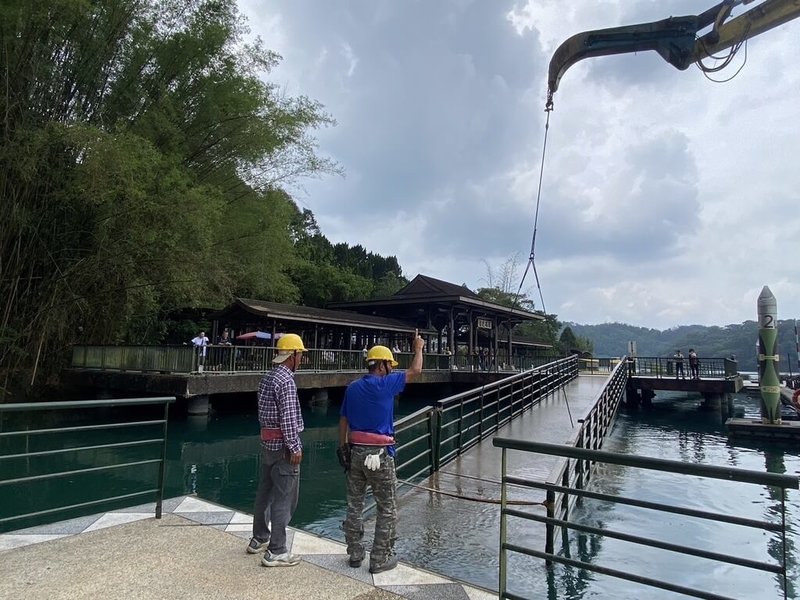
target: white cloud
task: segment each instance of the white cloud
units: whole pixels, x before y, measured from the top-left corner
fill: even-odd
[[[475,288],[486,283],[485,261],[499,266],[512,254],[529,255],[541,160],[547,68],[553,50],[566,38],[583,30],[619,26],[696,12],[703,8],[688,0],[483,2],[475,0],[399,3],[388,0],[359,0],[345,4],[301,1],[283,2],[241,1],[254,32],[285,57],[272,79],[293,94],[301,93],[321,101],[339,124],[318,134],[322,151],[342,163],[347,177],[308,182],[300,201],[314,211],[323,231],[331,240],[360,244],[377,253],[397,256],[408,277],[420,272]],[[547,309],[565,320],[591,324],[610,320],[661,328],[690,323],[725,324],[755,318],[757,295],[767,283],[778,298],[780,318],[800,316],[800,284],[795,276],[800,244],[800,171],[795,165],[800,139],[796,105],[800,89],[800,71],[794,59],[800,19],[749,41],[745,68],[728,84],[711,84],[697,68],[677,72],[653,52],[589,59],[572,66],[562,79],[551,118],[537,233],[537,268]],[[716,76],[730,76],[745,57],[742,50],[731,69]]]

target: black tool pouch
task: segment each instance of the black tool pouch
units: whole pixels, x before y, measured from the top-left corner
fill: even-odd
[[[336,451],[337,456],[339,463],[342,467],[346,473],[350,468],[351,463],[350,444],[345,444],[338,447]]]

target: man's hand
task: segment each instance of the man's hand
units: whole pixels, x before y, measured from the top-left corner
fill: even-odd
[[[425,349],[425,340],[420,337],[418,329],[414,329],[414,338],[413,342],[414,352],[420,352]]]
[[[425,345],[425,341],[420,335],[419,337],[418,329],[415,329],[415,333],[412,342],[412,346],[414,353],[411,364],[405,373],[406,382],[410,382],[418,375],[422,372],[423,354],[423,350]]]
[[[337,448],[336,452],[339,463],[343,468],[346,474],[349,470],[351,465],[351,450],[349,444],[344,443]]]
[[[295,453],[290,453],[289,456],[288,462],[292,465],[298,465],[301,463],[302,459],[302,450],[299,451]]]

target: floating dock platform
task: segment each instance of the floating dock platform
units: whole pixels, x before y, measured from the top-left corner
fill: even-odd
[[[726,421],[726,426],[729,436],[743,438],[743,437],[754,438],[767,439],[775,441],[789,441],[800,442],[800,421],[784,421],[779,424],[762,423],[761,419],[731,418]]]

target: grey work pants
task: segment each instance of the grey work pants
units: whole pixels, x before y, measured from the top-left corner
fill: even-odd
[[[286,450],[268,450],[262,448],[260,478],[254,506],[253,536],[261,540],[270,539],[268,549],[272,554],[282,554],[287,552],[286,539],[286,529],[296,508],[299,495],[299,481],[300,469],[299,465],[290,465],[286,458]],[[269,521],[272,527],[270,532]]]
[[[394,458],[389,456],[385,448],[370,446],[352,445],[351,450],[351,465],[347,475],[347,512],[343,527],[347,544],[347,552],[351,557],[363,559],[365,550],[363,544],[363,512],[367,487],[371,487],[376,504],[377,516],[370,560],[371,564],[382,564],[392,555],[396,537],[397,512],[396,507],[396,478]],[[365,467],[364,462],[367,456],[378,452],[383,449],[380,459],[380,468],[373,472]]]

